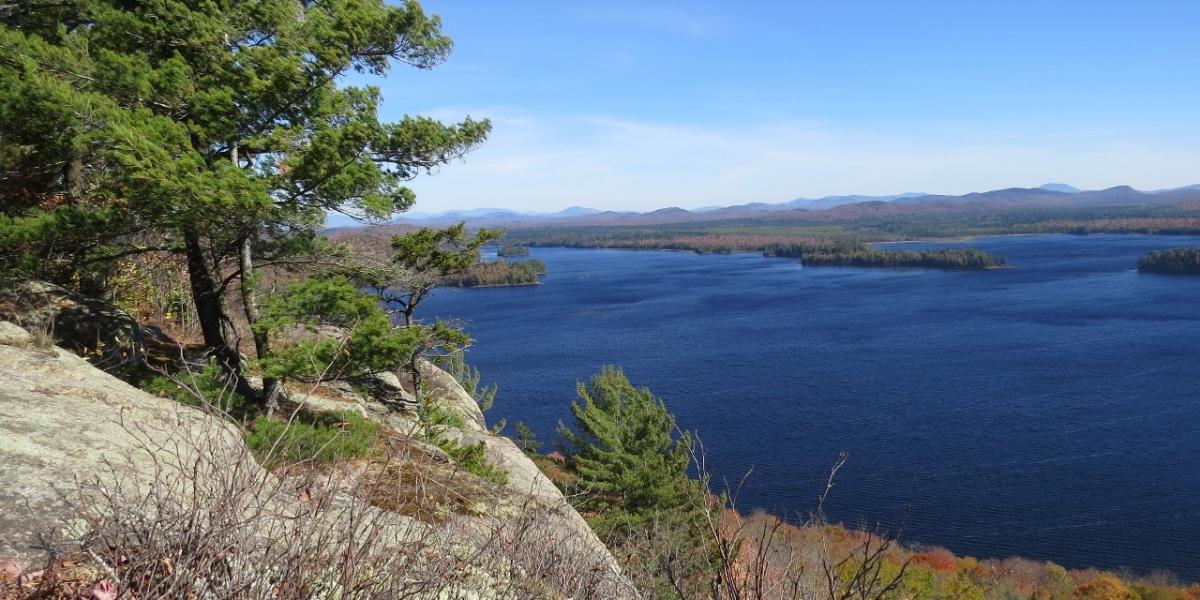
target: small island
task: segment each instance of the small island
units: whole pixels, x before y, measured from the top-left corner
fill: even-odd
[[[1151,252],[1140,257],[1138,261],[1138,270],[1144,272],[1175,274],[1200,274],[1200,247],[1181,247]]]
[[[463,273],[446,276],[442,285],[453,287],[491,287],[504,286],[535,285],[539,284],[539,277],[546,272],[546,266],[542,261],[535,259],[511,262],[503,260],[478,263]]]
[[[1000,268],[1006,265],[1005,259],[974,248],[950,249],[904,250],[881,250],[866,244],[842,243],[803,243],[787,245],[769,245],[763,250],[763,255],[799,258],[805,266],[842,266],[888,268],[933,268],[949,270],[979,270]]]
[[[509,257],[528,256],[530,253],[528,247],[522,245],[512,244],[506,244],[499,247],[497,254],[500,257]]]

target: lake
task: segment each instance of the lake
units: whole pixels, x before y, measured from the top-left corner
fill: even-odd
[[[738,509],[760,508],[798,518],[812,510],[830,466],[842,449],[851,455],[824,507],[830,519],[848,524],[904,525],[903,539],[982,557],[1022,556],[1056,561],[1067,566],[1172,570],[1184,578],[1200,580],[1200,277],[1141,274],[1134,270],[1137,255],[1153,249],[1200,244],[1200,238],[1112,235],[993,236],[960,243],[904,243],[900,247],[977,247],[1007,258],[1012,269],[968,272],[803,267],[795,260],[746,254],[704,255],[681,252],[534,248],[531,254],[549,267],[542,286],[436,291],[418,316],[462,319],[476,341],[467,360],[501,388],[489,419],[522,420],[547,440],[559,419],[567,420],[576,385],[607,364],[621,365],[635,384],[648,386],[668,404],[682,427],[700,432],[713,474],[734,482],[752,469],[738,499]]]

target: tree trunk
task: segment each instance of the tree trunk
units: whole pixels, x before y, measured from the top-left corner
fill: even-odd
[[[410,291],[407,301],[403,304],[403,308],[404,326],[407,327],[413,324],[415,310],[419,304],[429,292],[433,289],[432,286],[428,286],[417,284]]]
[[[419,409],[425,409],[424,396],[422,393],[422,375],[419,369],[420,352],[414,352],[409,361],[410,374],[413,387],[413,394]]]
[[[254,273],[252,249],[252,235],[248,234],[241,239],[239,251],[240,283],[240,290],[245,316],[252,333],[257,357],[261,360],[269,354],[270,349],[268,332],[264,330],[258,330],[254,327],[259,319],[259,314],[254,286]],[[277,406],[282,390],[277,379],[264,377],[262,397],[267,407],[268,414],[272,414]]]
[[[269,338],[267,332],[254,330],[259,318],[256,294],[254,288],[253,245],[254,233],[250,232],[244,235],[239,241],[240,292],[247,324],[251,332],[257,358],[261,360],[269,354]],[[263,383],[262,397],[267,407],[268,414],[272,414],[277,405],[279,388],[278,382],[272,378],[264,378]],[[230,160],[235,168],[240,168],[239,143],[235,141],[230,144]],[[225,41],[228,45],[228,35]]]
[[[241,357],[236,347],[231,345],[226,334],[225,324],[228,319],[213,275],[208,266],[199,238],[193,233],[189,232],[184,236],[190,288],[205,345],[209,350],[228,379],[232,382],[237,393],[249,399],[255,394],[242,374]]]
[[[83,160],[77,156],[72,156],[67,161],[64,167],[63,177],[66,192],[72,201],[79,201],[82,197],[84,190],[84,167]]]

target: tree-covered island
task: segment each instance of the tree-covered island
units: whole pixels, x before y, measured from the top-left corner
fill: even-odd
[[[1200,274],[1200,247],[1181,247],[1151,252],[1140,257],[1138,261],[1138,270],[1144,272],[1176,274]]]
[[[522,261],[510,261],[500,260],[477,263],[468,270],[464,272],[451,275],[445,278],[443,284],[452,287],[491,287],[504,286],[535,285],[539,284],[539,277],[546,272],[546,265],[541,261],[534,258]]]

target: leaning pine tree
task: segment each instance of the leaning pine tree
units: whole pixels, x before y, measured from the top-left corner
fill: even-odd
[[[236,291],[259,358],[270,355],[270,328],[253,326],[259,319],[254,273],[265,265],[297,265],[327,255],[318,232],[328,211],[340,211],[362,220],[383,220],[411,206],[415,197],[404,181],[469,152],[485,139],[491,124],[470,119],[451,126],[421,116],[381,123],[376,110],[381,95],[377,88],[344,85],[351,72],[383,77],[394,60],[425,70],[443,62],[452,48],[436,17],[426,15],[414,0],[393,5],[381,0],[148,0],[65,0],[0,4],[0,276],[47,279],[102,293],[108,264],[135,254],[160,253],[183,256],[204,344],[243,394],[255,395],[247,384],[226,297]]]

